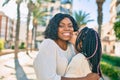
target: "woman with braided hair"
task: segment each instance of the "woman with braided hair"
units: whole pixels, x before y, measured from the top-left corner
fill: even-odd
[[[103,79],[102,76],[102,74],[100,68],[100,61],[102,52],[101,51],[101,42],[97,32],[91,28],[86,27],[82,29],[78,34],[77,36],[75,32],[75,35],[74,33],[70,41],[68,42],[70,42],[75,46],[76,52],[77,53],[72,59],[67,68],[65,76],[68,77],[83,77],[92,72],[94,73],[98,73],[101,78],[99,79]]]

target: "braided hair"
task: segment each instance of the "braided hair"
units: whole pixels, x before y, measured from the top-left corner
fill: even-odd
[[[102,48],[101,47],[101,42],[99,37],[96,31],[91,28],[86,27],[82,29],[78,35],[76,41],[75,46],[76,50],[84,55],[88,60],[88,62],[89,62],[92,69],[92,72],[97,73],[102,77],[101,70],[100,71],[100,66],[101,52]],[[82,41],[82,45],[80,44]]]

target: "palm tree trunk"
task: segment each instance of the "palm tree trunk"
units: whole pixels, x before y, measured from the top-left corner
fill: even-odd
[[[35,49],[37,49],[37,39],[36,41],[37,35],[37,26],[35,26],[35,34],[34,32],[35,36],[34,42],[35,44]]]
[[[26,45],[26,54],[28,54],[28,44],[29,32],[29,27],[31,14],[30,10],[28,11],[27,22],[27,32]]]
[[[33,45],[34,42],[34,49],[38,48],[37,47],[36,38],[37,29],[37,25],[36,27],[33,23],[32,35],[32,41],[35,41],[31,44]],[[31,50],[32,50],[32,49],[31,48]]]
[[[106,0],[96,0],[97,5],[98,9],[98,15],[97,19],[98,25],[98,32],[100,39],[101,37],[101,30],[103,18],[102,6],[105,1]]]
[[[32,52],[33,40],[33,28],[32,30],[31,40],[30,44],[31,42],[30,51]]]
[[[35,41],[36,31],[35,26],[33,26],[32,33],[32,42],[33,40],[32,45],[33,48],[33,45],[35,50],[35,45],[36,39]],[[31,50],[32,50],[32,49],[31,48]]]
[[[103,14],[101,10],[99,8],[98,11],[98,15],[97,19],[98,23],[98,32],[100,39],[101,37],[101,31],[102,23],[103,19],[102,21],[103,17]]]
[[[15,40],[15,59],[19,58],[18,57],[17,52],[18,54],[19,46],[19,36],[20,24],[20,3],[18,3],[17,6],[17,18],[16,29],[16,33],[15,37],[16,35]]]
[[[35,33],[35,29],[33,25],[32,32],[32,36],[31,43],[31,47],[30,51],[32,52],[33,46],[33,41],[35,36],[34,31]]]
[[[7,37],[8,31],[7,33],[8,27],[8,17],[6,17],[6,22],[5,33],[5,41],[7,41]]]
[[[37,33],[37,27],[38,23],[36,18],[34,18],[33,21],[33,34],[34,44],[34,48],[37,49],[37,41],[36,43],[37,39],[36,41]]]

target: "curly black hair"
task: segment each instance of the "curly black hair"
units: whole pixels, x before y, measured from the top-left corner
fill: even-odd
[[[77,31],[79,29],[77,24],[74,18],[70,15],[69,14],[57,13],[49,22],[49,23],[44,33],[45,37],[45,38],[49,38],[54,40],[58,39],[58,29],[60,21],[67,17],[68,18],[70,19],[73,25],[74,31]]]
[[[91,28],[86,27],[82,29],[78,35],[76,40],[75,47],[77,51],[81,53],[87,58],[90,63],[91,69],[92,67],[92,72],[99,73],[99,74],[102,78],[102,76],[100,68],[100,61],[102,52],[100,51],[102,50],[101,43],[99,36],[97,32]],[[81,47],[80,42],[82,42],[82,46]]]

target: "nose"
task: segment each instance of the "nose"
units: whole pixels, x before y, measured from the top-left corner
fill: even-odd
[[[70,27],[69,26],[65,26],[65,30],[70,30]]]

